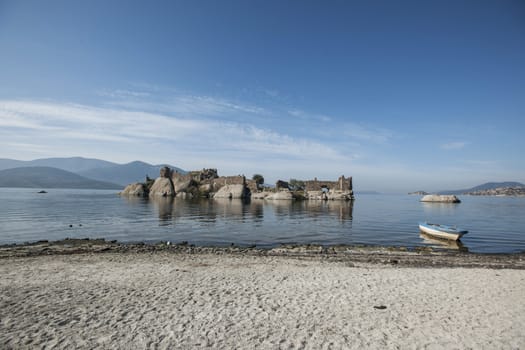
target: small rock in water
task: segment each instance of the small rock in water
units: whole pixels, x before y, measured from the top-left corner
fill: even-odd
[[[44,194],[48,192],[44,190],[43,190],[42,190],[37,193],[42,194]]]
[[[387,307],[383,305],[378,305],[380,306],[374,306],[375,309],[379,309],[382,310],[387,308]]]

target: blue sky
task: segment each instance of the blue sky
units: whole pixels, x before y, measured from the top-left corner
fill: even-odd
[[[353,176],[356,189],[388,192],[463,188],[489,181],[525,181],[524,143],[525,117],[525,5],[523,1],[35,1],[0,1],[0,157],[20,159],[77,156],[92,157],[123,163],[138,159],[152,163],[169,163],[188,170],[216,166],[223,175],[262,173],[270,184],[277,179]]]

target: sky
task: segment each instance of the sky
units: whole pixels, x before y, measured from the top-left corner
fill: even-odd
[[[268,183],[292,178],[336,180],[340,175],[352,176],[355,191],[395,192],[468,188],[489,181],[525,181],[525,2],[520,0],[360,1],[200,1],[54,1],[0,0],[0,158],[30,160],[39,158],[80,156],[124,163],[140,159],[153,164],[166,163],[188,170],[217,167],[220,175],[262,174]]]

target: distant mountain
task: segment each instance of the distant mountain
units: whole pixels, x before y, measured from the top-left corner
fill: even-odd
[[[102,160],[79,157],[71,157],[69,158],[46,158],[29,161],[24,161],[9,159],[0,159],[0,170],[1,170],[19,167],[52,167],[76,173],[90,169],[97,168],[104,168],[110,166],[114,166],[119,164]]]
[[[175,166],[165,164],[157,165],[153,165],[140,161],[136,161],[125,164],[120,164],[97,159],[78,157],[72,157],[70,158],[52,158],[38,159],[30,161],[24,161],[9,159],[0,159],[0,170],[23,167],[51,167],[71,172],[92,179],[118,184],[124,186],[130,183],[144,181],[147,174],[151,178],[157,178],[161,167],[167,166],[181,173],[187,172]]]
[[[120,164],[102,168],[96,168],[78,172],[77,174],[90,178],[102,181],[106,181],[120,184],[124,186],[131,183],[138,182],[144,182],[147,175],[151,178],[157,178],[162,167],[167,166],[181,173],[187,173],[183,170],[173,166],[164,164],[158,165],[153,165],[139,161],[135,161],[130,163],[120,165]]]
[[[513,187],[525,187],[525,185],[521,183],[517,182],[489,182],[484,184],[473,187],[468,189],[455,190],[441,191],[437,194],[452,194],[456,195],[461,194],[472,192],[485,191],[494,189],[498,188]]]
[[[60,169],[49,167],[17,167],[19,168],[6,169],[0,171],[0,187],[17,187],[40,188],[64,188],[87,189],[122,189],[121,185],[112,183],[94,180],[83,177],[77,174]]]
[[[27,162],[18,160],[10,159],[6,159],[0,158],[0,170],[8,169],[13,168],[20,167],[24,166]]]

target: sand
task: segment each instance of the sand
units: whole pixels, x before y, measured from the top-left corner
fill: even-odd
[[[521,349],[525,348],[525,270],[519,269],[402,267],[388,264],[352,263],[315,257],[263,256],[244,254],[179,254],[158,251],[154,252],[83,254],[0,258],[0,348],[93,349],[198,349],[202,348],[247,349]]]

